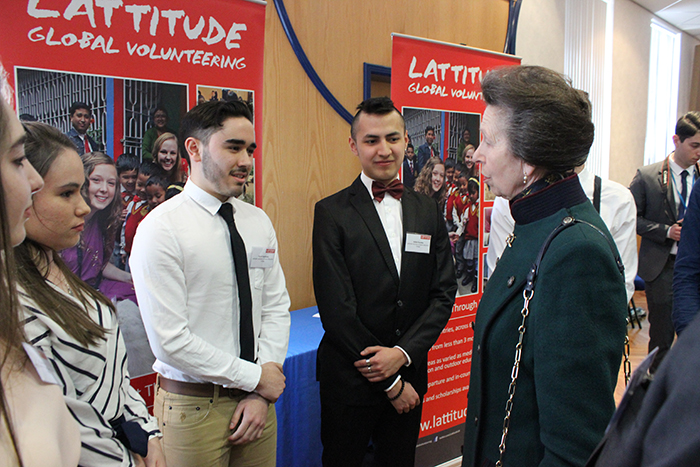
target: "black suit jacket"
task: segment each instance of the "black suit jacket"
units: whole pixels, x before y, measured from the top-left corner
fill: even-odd
[[[630,185],[630,189],[634,197],[637,209],[637,232],[642,238],[639,254],[638,275],[647,282],[656,279],[661,272],[667,260],[674,241],[666,237],[668,230],[677,220],[677,205],[675,201],[671,179],[672,175],[668,157],[664,161],[648,165],[639,169]]]
[[[415,156],[413,162],[413,172],[411,171],[408,158],[404,157],[402,168],[402,181],[404,185],[408,187],[413,188],[418,174],[417,162]]]
[[[384,390],[394,382],[394,376],[380,383],[369,383],[352,364],[362,358],[360,352],[369,346],[379,345],[388,347],[401,346],[413,360],[409,367],[402,367],[399,372],[406,381],[410,382],[421,396],[427,392],[427,353],[439,336],[451,314],[457,287],[447,234],[443,218],[435,201],[406,188],[402,200],[404,243],[400,274],[397,270],[385,232],[368,191],[358,177],[350,187],[316,203],[313,236],[313,273],[315,294],[325,333],[318,350],[317,373],[322,393],[351,405],[374,405],[386,400]],[[431,235],[429,254],[405,252],[406,232]]]

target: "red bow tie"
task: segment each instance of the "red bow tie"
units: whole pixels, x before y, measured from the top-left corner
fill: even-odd
[[[401,199],[404,189],[403,184],[397,179],[386,185],[385,185],[375,181],[372,182],[372,191],[374,199],[380,202],[384,199],[385,194],[387,193],[399,201]]]

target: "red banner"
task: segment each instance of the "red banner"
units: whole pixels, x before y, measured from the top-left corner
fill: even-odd
[[[487,187],[480,183],[479,168],[470,160],[480,141],[480,122],[485,106],[481,96],[480,80],[488,70],[501,66],[520,64],[520,58],[452,44],[393,34],[391,89],[393,102],[403,113],[416,160],[421,168],[420,154],[444,160],[443,168],[432,174],[422,173],[424,180],[433,180],[443,172],[447,198],[439,196],[430,183],[418,184],[421,173],[415,174],[417,190],[436,197],[445,207],[445,221],[451,238],[459,291],[451,318],[428,356],[429,388],[424,400],[420,437],[417,450],[416,466],[432,466],[460,456],[463,434],[461,429],[465,420],[472,354],[473,323],[485,280],[485,254],[487,250],[491,208],[493,197]],[[465,173],[457,179],[457,173]]]
[[[169,120],[177,125],[180,117],[200,100],[223,99],[243,99],[254,105],[256,140],[262,141],[262,92],[265,3],[240,0],[151,0],[135,3],[118,0],[26,0],[4,2],[0,23],[0,58],[11,75],[10,81],[18,91],[18,111],[23,114],[25,92],[36,93],[35,99],[44,99],[45,105],[55,107],[50,114],[67,114],[66,99],[86,102],[95,107],[99,99],[107,101],[104,121],[97,120],[92,129],[102,140],[109,155],[116,157],[142,135],[129,133],[131,126],[147,125],[130,118],[129,111],[152,111],[152,103],[130,102],[125,94],[123,80],[161,83],[169,86],[160,97],[170,101]],[[21,85],[27,75],[34,79],[39,71],[57,74],[76,74],[109,78],[107,86],[96,86],[95,94],[89,95],[85,82],[73,78],[63,92],[71,96],[48,96],[59,104],[45,101],[48,85],[35,87]],[[257,176],[254,191],[251,186],[250,199],[261,205],[261,161],[259,144],[256,153],[255,172]],[[44,116],[24,110],[24,112],[56,126],[62,125]],[[183,102],[178,102],[176,85],[182,86]]]

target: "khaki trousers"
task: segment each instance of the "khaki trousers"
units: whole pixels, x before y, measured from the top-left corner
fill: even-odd
[[[261,438],[248,444],[240,446],[231,445],[227,438],[233,433],[228,427],[237,405],[245,396],[231,398],[225,395],[220,396],[217,387],[213,398],[181,395],[168,392],[157,386],[154,404],[154,414],[158,420],[160,429],[163,435],[163,448],[168,467],[274,467],[276,462],[277,423],[274,404],[269,405],[267,421]]]

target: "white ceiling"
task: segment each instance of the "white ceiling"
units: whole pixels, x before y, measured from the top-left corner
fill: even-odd
[[[700,39],[700,0],[632,0],[636,3],[642,6],[667,22],[699,39]]]

